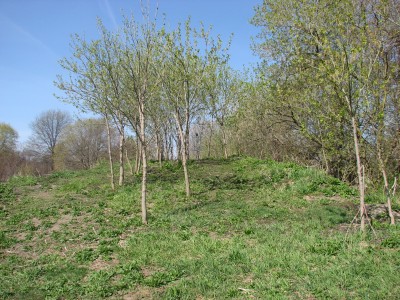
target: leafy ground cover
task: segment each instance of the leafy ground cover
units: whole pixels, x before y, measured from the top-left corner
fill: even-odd
[[[126,185],[113,193],[108,186],[107,168],[105,164],[88,171],[54,173],[45,177],[16,177],[0,186],[0,297],[4,299],[285,299],[397,299],[400,294],[399,274],[400,260],[400,234],[399,225],[391,227],[383,223],[374,224],[375,234],[371,230],[363,237],[351,223],[357,209],[355,190],[315,169],[301,167],[295,164],[264,161],[248,158],[233,158],[228,160],[211,160],[191,161],[190,166],[193,194],[189,200],[185,198],[182,171],[178,164],[151,165],[149,177],[149,226],[142,226],[140,219],[140,178],[131,177]]]

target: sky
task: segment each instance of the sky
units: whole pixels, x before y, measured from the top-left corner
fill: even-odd
[[[63,95],[54,85],[57,74],[66,75],[58,62],[62,57],[70,57],[72,52],[70,46],[71,34],[79,34],[89,40],[99,38],[96,21],[99,17],[108,29],[113,30],[121,25],[122,15],[134,15],[138,19],[141,15],[140,0],[0,0],[0,123],[8,123],[19,133],[20,148],[31,134],[30,125],[39,114],[50,109],[58,109],[69,112],[76,117],[85,117],[70,105],[59,101],[53,94]],[[171,28],[191,17],[193,26],[199,26],[202,21],[206,26],[213,25],[212,34],[220,34],[224,42],[228,41],[230,34],[234,34],[230,50],[232,67],[239,69],[253,65],[259,61],[250,48],[252,38],[256,36],[259,30],[248,22],[254,14],[254,7],[263,1],[257,0],[142,0],[144,4],[150,3],[151,8],[158,4],[159,15],[165,14],[167,23]]]

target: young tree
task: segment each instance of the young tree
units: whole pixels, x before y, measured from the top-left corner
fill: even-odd
[[[159,93],[160,71],[156,70],[160,67],[159,59],[161,54],[160,50],[161,45],[160,34],[156,27],[156,23],[149,19],[149,12],[144,12],[145,22],[141,25],[132,18],[124,21],[124,36],[117,48],[116,54],[118,55],[125,85],[125,102],[122,112],[136,132],[140,145],[142,169],[142,193],[141,197],[142,219],[143,224],[147,224],[147,140],[146,131],[148,124],[148,110],[152,107],[150,104]]]
[[[217,66],[216,72],[209,78],[207,86],[208,86],[209,95],[207,103],[208,110],[213,119],[216,121],[220,128],[222,135],[222,142],[224,151],[224,155],[227,160],[228,157],[226,125],[227,119],[238,107],[238,97],[240,86],[239,74],[231,69],[227,64],[227,62],[222,62]]]
[[[119,155],[120,166],[119,179],[119,185],[123,185],[124,175],[124,158],[125,126],[126,122],[121,113],[122,98],[123,90],[120,72],[117,57],[114,52],[116,43],[118,39],[118,35],[107,31],[101,22],[102,21],[98,21],[98,26],[101,33],[100,39],[89,42],[77,35],[73,37],[71,45],[73,53],[72,58],[63,58],[60,62],[61,66],[72,75],[67,80],[63,77],[59,75],[55,83],[58,88],[66,93],[66,97],[57,97],[65,102],[71,103],[83,111],[90,111],[103,117],[108,129],[111,121],[116,127],[120,136]],[[111,135],[108,139],[109,162],[110,166],[111,184],[112,189],[114,190],[114,180],[113,161],[111,151]]]
[[[221,61],[222,44],[220,38],[216,41],[210,37],[210,32],[202,28],[198,31],[192,28],[190,22],[189,18],[185,23],[183,31],[180,25],[174,32],[164,35],[164,44],[165,58],[163,64],[163,82],[164,100],[166,105],[173,115],[175,120],[180,142],[182,163],[185,179],[186,195],[190,197],[190,186],[189,175],[187,167],[187,162],[189,158],[189,148],[190,126],[192,121],[200,111],[204,110],[204,100],[206,96],[206,80],[215,69],[217,64]]]

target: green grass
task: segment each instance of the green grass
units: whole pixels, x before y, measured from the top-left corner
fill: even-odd
[[[167,162],[160,169],[156,162],[150,165],[148,193],[149,225],[142,226],[140,216],[140,177],[128,177],[126,185],[112,192],[109,187],[108,169],[105,163],[91,170],[75,172],[59,172],[42,178],[18,177],[0,185],[0,299],[97,299],[101,298],[122,299],[284,299],[396,299],[400,293],[398,274],[400,270],[400,225],[375,224],[375,235],[371,230],[362,236],[355,226],[350,226],[357,209],[356,191],[345,184],[314,169],[301,167],[292,163],[280,163],[249,158],[232,158],[228,160],[211,160],[191,161],[189,165],[193,195],[189,200],[185,196],[182,170],[178,164]]]

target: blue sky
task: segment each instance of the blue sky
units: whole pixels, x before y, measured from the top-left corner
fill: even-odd
[[[57,75],[63,72],[57,61],[71,54],[69,46],[71,34],[84,35],[88,40],[99,37],[95,21],[97,17],[102,19],[107,28],[112,29],[119,27],[122,13],[129,15],[133,13],[136,17],[140,17],[140,0],[0,0],[0,121],[10,124],[19,134],[19,140],[22,144],[31,134],[29,125],[38,114],[49,109],[59,109],[69,111],[73,115],[79,114],[72,106],[58,101],[53,95],[60,92],[52,85]],[[252,52],[250,48],[251,40],[259,30],[250,24],[249,20],[254,14],[254,6],[259,4],[262,0],[158,0],[159,13],[166,13],[167,22],[173,27],[179,22],[184,22],[190,15],[194,26],[199,25],[201,20],[206,26],[213,25],[213,34],[220,34],[225,42],[234,33],[230,52],[232,66],[237,69],[256,63],[258,59]],[[154,6],[155,0],[143,0]]]

